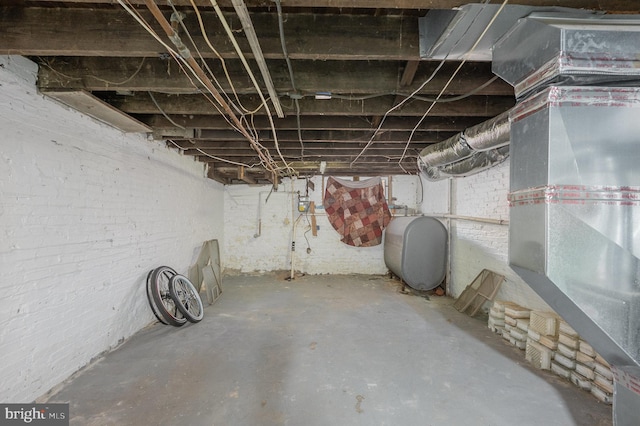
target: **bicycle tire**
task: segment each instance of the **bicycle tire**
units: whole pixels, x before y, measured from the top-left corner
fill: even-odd
[[[177,307],[187,320],[193,323],[201,321],[204,315],[204,309],[202,301],[195,286],[191,282],[189,279],[182,275],[177,274],[171,277],[169,284],[169,292]]]
[[[152,289],[152,295],[161,316],[166,320],[169,325],[179,327],[185,324],[187,320],[182,313],[178,309],[170,294],[169,287],[170,278],[177,275],[176,271],[167,266],[161,266],[153,270],[151,277]]]
[[[147,275],[146,282],[146,292],[149,304],[154,315],[162,324],[169,325],[169,323],[164,319],[155,303],[152,293],[152,284],[151,277],[154,270],[155,269],[151,269]]]

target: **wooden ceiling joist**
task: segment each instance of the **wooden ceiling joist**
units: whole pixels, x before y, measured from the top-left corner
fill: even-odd
[[[37,8],[1,7],[0,12],[0,54],[17,54],[33,56],[159,57],[166,49],[153,38],[123,9],[104,9],[99,11],[83,8]],[[290,59],[329,60],[419,60],[417,20],[413,17],[395,16],[322,15],[306,14],[296,14],[287,17],[286,31],[289,33],[287,47]],[[252,18],[265,58],[270,59],[284,59],[278,31],[277,15],[273,13],[255,13]],[[223,58],[237,58],[237,54],[213,11],[202,11],[202,17],[211,43]],[[195,13],[186,9],[184,22],[187,28],[193,28],[193,38],[204,57],[216,58],[198,30],[199,26]],[[141,9],[140,14],[160,34],[164,34],[149,12]],[[226,12],[225,17],[232,28],[243,28],[234,12]],[[243,52],[251,52],[245,37],[237,37]],[[345,39],[338,50],[332,40],[337,38]]]
[[[206,91],[194,77],[192,83],[162,45],[115,0],[11,0],[0,5],[0,54],[28,56],[38,64],[38,90],[83,100],[75,108],[85,112],[100,111],[167,142],[167,146],[206,164],[208,177],[224,184],[269,184],[276,187],[284,171],[264,169],[263,164],[282,168],[286,160],[300,176],[319,174],[320,162],[326,162],[325,174],[341,176],[378,176],[419,172],[416,159],[422,149],[512,108],[516,100],[511,86],[494,76],[490,62],[468,62],[461,68],[433,109],[429,107],[456,70],[460,61],[432,61],[420,59],[419,18],[432,9],[452,9],[470,2],[459,0],[282,0],[284,37],[293,79],[284,55],[274,0],[244,0],[285,118],[269,120],[257,93],[266,87],[262,80],[253,85],[209,0],[171,0],[185,15],[183,22],[188,30],[168,23],[173,12],[164,0],[127,0],[168,46],[175,44],[166,36],[176,30],[191,54],[184,59],[203,82],[215,82]],[[636,0],[510,0],[508,5],[554,6],[622,13],[639,13]],[[217,0],[253,73],[260,74],[231,0]],[[222,57],[232,85],[228,82],[221,61],[208,45],[191,4],[197,3],[209,40]],[[394,108],[426,81],[418,96]],[[217,100],[203,96],[207,92],[221,95]],[[414,132],[414,127],[428,110],[428,115]],[[281,157],[277,154],[274,130],[277,135]]]
[[[49,89],[81,89],[93,91],[117,90],[122,91],[143,91],[181,93],[197,93],[200,88],[194,86],[173,60],[154,58],[116,58],[106,61],[102,58],[82,57],[44,58],[41,61],[38,83],[39,87]],[[311,96],[318,92],[330,92],[336,94],[356,95],[378,93],[411,93],[432,75],[438,63],[410,61],[406,67],[399,86],[396,82],[400,62],[390,61],[320,61],[302,60],[296,62],[295,80],[297,92]],[[493,77],[490,63],[466,63],[458,77],[448,88],[444,95],[462,95],[480,87]],[[255,94],[255,88],[238,60],[226,60],[226,67],[238,94]],[[281,96],[293,91],[285,60],[269,60],[268,62],[276,89]],[[424,95],[437,95],[457,65],[453,63],[446,66],[418,93]],[[479,95],[513,95],[513,88],[500,79],[475,93]],[[209,67],[218,78],[224,91],[231,93],[231,87],[227,81],[220,61],[210,60]],[[288,98],[284,96],[281,101],[287,102]]]
[[[379,9],[386,10],[390,8],[390,0],[282,0],[283,7],[307,8],[324,8]],[[393,0],[391,8],[400,10],[405,9],[425,10],[430,9],[449,9],[461,6],[469,3],[469,1],[461,0]],[[578,8],[582,8],[614,12],[633,12],[629,1],[619,0],[608,0],[604,2],[600,0],[563,0],[562,6]],[[559,0],[511,0],[509,4],[517,5],[548,6],[559,6]],[[249,8],[274,8],[272,0],[244,0]],[[66,0],[67,3],[76,4],[113,4],[114,0]],[[172,0],[176,6],[190,6],[190,0]],[[199,7],[210,7],[210,0],[194,0]],[[232,6],[231,0],[218,0],[217,3],[222,7],[228,8]],[[145,0],[127,0],[132,4],[142,5]],[[30,0],[34,2],[50,2],[50,0]]]
[[[184,129],[196,129],[229,130],[229,124],[222,116],[200,115],[173,115],[171,118],[174,123],[170,122],[167,118],[159,114],[142,114],[136,116],[139,120],[160,131],[177,129],[184,133]],[[302,123],[305,130],[341,130],[372,131],[372,120],[366,117],[350,116],[304,116]],[[481,117],[427,117],[417,131],[450,132],[457,132],[491,118],[490,116]],[[383,131],[411,131],[417,123],[418,119],[411,117],[387,117],[381,129]],[[297,121],[295,116],[289,116],[275,121],[276,130],[297,130]],[[252,124],[257,130],[270,130],[270,124],[265,116],[256,116]],[[174,124],[177,124],[183,128],[177,128]]]
[[[349,116],[363,115],[368,116],[384,115],[393,105],[393,96],[389,96],[357,101],[338,99],[332,99],[328,100],[302,99],[299,102],[302,115]],[[470,117],[478,116],[485,117],[493,117],[511,108],[515,103],[515,99],[510,96],[470,96],[462,102],[439,103],[431,110],[430,117],[449,117],[453,116]],[[216,111],[210,103],[201,95],[183,95],[179,96],[159,94],[154,96],[166,114],[173,115],[177,114],[216,115]],[[159,110],[146,93],[133,96],[123,96],[109,101],[128,114],[155,114]],[[415,99],[389,114],[393,116],[407,116],[420,117],[425,113],[427,103]],[[248,109],[255,109],[260,105],[260,101],[252,96],[241,96],[241,101]],[[285,104],[285,114],[294,115],[293,107],[289,107]],[[264,114],[264,110],[260,110],[256,114]]]

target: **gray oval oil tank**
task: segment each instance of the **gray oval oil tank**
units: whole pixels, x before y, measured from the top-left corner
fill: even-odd
[[[446,271],[447,237],[447,231],[441,222],[434,218],[426,217],[395,217],[385,230],[384,257],[386,266],[397,276],[411,287],[417,290],[431,290],[441,284],[445,277]]]

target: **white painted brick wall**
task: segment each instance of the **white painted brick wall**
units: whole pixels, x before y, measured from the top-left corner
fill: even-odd
[[[508,265],[508,226],[475,222],[464,220],[451,220],[451,280],[449,288],[452,296],[457,297],[482,269],[489,269],[505,276],[505,280],[496,298],[515,302],[533,309],[552,310]],[[509,210],[507,198],[509,187],[509,161],[470,177],[434,182],[424,181],[425,195],[421,210],[426,214],[446,213],[450,184],[453,194],[451,201],[451,213],[456,215],[505,220],[509,220]]]
[[[303,179],[295,180],[292,188],[290,180],[286,179],[265,203],[271,186],[256,187],[243,185],[225,187],[225,255],[226,267],[244,272],[287,270],[291,269],[291,244],[293,223],[299,216],[297,212],[292,212],[297,206],[297,191],[305,193],[305,183]],[[345,274],[350,273],[373,274],[385,274],[387,270],[384,261],[382,244],[374,247],[360,248],[348,246],[340,242],[340,236],[331,226],[322,208],[322,179],[318,176],[312,179],[316,189],[309,192],[310,199],[317,204],[316,218],[319,228],[317,236],[313,236],[306,218],[301,219],[296,229],[295,259],[294,264],[296,271],[312,274]],[[393,176],[392,181],[392,194],[397,205],[406,205],[411,208],[416,208],[416,200],[419,184],[416,176]],[[262,219],[261,236],[254,238],[258,231],[258,201],[261,196],[262,203],[261,215]],[[306,251],[308,245],[311,249],[311,254]],[[293,207],[292,200],[296,203]]]
[[[0,57],[0,236],[0,268],[2,272],[0,306],[0,402],[26,402],[36,399],[101,353],[112,348],[155,319],[148,305],[144,285],[147,272],[154,267],[167,263],[184,274],[204,239],[223,238],[223,186],[205,178],[203,166],[139,135],[127,135],[39,95],[34,86],[36,69],[34,64],[20,57]]]

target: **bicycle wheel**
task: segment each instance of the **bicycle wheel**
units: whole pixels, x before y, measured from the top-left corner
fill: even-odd
[[[187,320],[182,313],[178,309],[170,294],[169,287],[170,280],[173,276],[177,275],[176,271],[169,267],[165,266],[161,266],[153,270],[151,277],[152,291],[152,295],[160,315],[166,320],[168,324],[179,327],[185,324]]]
[[[175,275],[170,279],[169,286],[170,294],[180,312],[191,322],[196,323],[202,320],[204,314],[202,301],[194,285],[185,277],[181,275]]]
[[[153,313],[158,320],[160,322],[167,325],[169,324],[163,317],[160,313],[159,309],[155,303],[152,293],[152,282],[151,277],[154,270],[153,269],[149,271],[146,280],[146,292],[149,304],[151,308]]]

